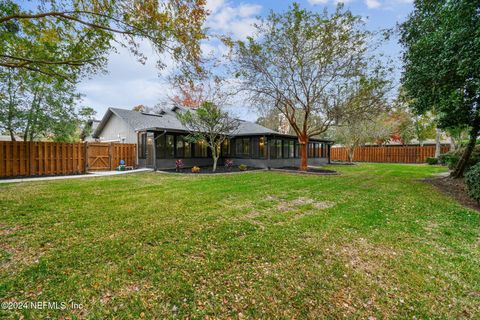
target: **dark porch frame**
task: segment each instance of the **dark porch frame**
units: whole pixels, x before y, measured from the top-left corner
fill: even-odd
[[[220,163],[226,159],[264,160],[268,167],[270,160],[291,159],[299,159],[299,144],[297,138],[289,135],[273,134],[267,135],[239,135],[228,139],[228,146],[221,148]],[[138,158],[148,160],[147,151],[149,147],[146,142],[154,144],[151,146],[152,158],[153,164],[146,164],[156,169],[157,167],[157,160],[190,159],[204,159],[211,158],[211,151],[207,146],[205,155],[199,156],[196,155],[197,143],[188,143],[189,147],[189,156],[185,156],[185,141],[179,137],[188,136],[188,132],[157,129],[150,129],[138,133]],[[330,164],[330,153],[332,142],[327,140],[315,139],[311,139],[308,148],[308,159],[314,159],[325,158]],[[161,140],[164,145],[163,151],[163,157],[158,154],[160,150],[158,147]],[[248,143],[248,153],[238,152],[238,150],[244,148],[244,143]],[[178,152],[179,146],[179,141],[183,141],[183,156]],[[167,148],[167,138],[172,140],[168,144],[171,147]]]

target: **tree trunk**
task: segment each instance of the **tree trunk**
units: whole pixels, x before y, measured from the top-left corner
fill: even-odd
[[[354,147],[349,147],[348,150],[348,159],[349,163],[353,163],[354,153]]]
[[[480,116],[477,116],[472,127],[470,131],[470,137],[469,142],[466,147],[454,170],[450,175],[455,178],[462,178],[467,164],[473,151],[475,147],[477,138],[480,132]]]
[[[218,156],[213,156],[213,167],[212,172],[215,172],[217,167]]]
[[[305,140],[299,140],[300,146],[300,166],[299,170],[303,171],[307,171],[308,169],[308,152],[307,154],[308,139],[303,139]]]
[[[11,141],[16,141],[15,135],[13,131],[13,130],[10,129],[9,131],[11,139]]]
[[[438,159],[441,153],[441,145],[440,141],[441,137],[441,132],[439,128],[436,128],[436,140],[435,157],[436,158]]]

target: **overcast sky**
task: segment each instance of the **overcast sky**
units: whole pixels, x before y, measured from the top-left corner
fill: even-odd
[[[96,75],[89,79],[84,80],[79,86],[79,92],[84,94],[83,105],[94,107],[97,112],[97,118],[101,118],[108,107],[131,108],[136,105],[142,104],[148,106],[153,106],[162,101],[171,90],[165,79],[169,72],[169,68],[161,71],[156,67],[157,58],[148,44],[144,44],[143,51],[149,58],[144,65],[140,64],[128,50],[120,49],[118,53],[112,53],[109,59],[108,74]],[[211,13],[206,24],[213,32],[227,34],[237,39],[244,38],[252,32],[252,25],[258,16],[265,16],[270,10],[279,11],[285,10],[293,2],[284,0],[249,0],[243,1],[207,0],[207,6]],[[344,0],[345,6],[355,14],[360,15],[366,18],[368,28],[373,31],[393,27],[399,22],[404,21],[408,14],[414,8],[411,0]],[[339,0],[303,0],[298,2],[304,7],[310,10],[321,11],[326,7],[332,12]],[[395,38],[381,48],[396,61],[396,65],[400,68],[400,48]],[[235,107],[235,113],[246,120],[256,120],[255,110],[248,108],[241,107],[242,103],[240,100]],[[222,52],[221,43],[204,43],[203,47],[209,51]],[[168,58],[163,59],[169,66]]]

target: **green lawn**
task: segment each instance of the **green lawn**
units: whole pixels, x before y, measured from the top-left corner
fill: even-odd
[[[0,185],[0,302],[40,301],[78,303],[84,308],[77,310],[0,310],[0,318],[38,318],[47,316],[100,319],[176,318],[345,318],[476,318],[480,318],[480,213],[463,207],[420,180],[444,169],[432,166],[372,164],[353,166],[335,166],[342,174],[338,176],[312,176],[265,172],[212,176],[180,176],[172,174],[144,173],[100,178]]]

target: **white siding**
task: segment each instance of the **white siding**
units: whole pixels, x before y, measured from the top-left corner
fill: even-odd
[[[113,141],[113,140],[126,143],[137,143],[137,136],[133,128],[129,126],[126,122],[114,114],[112,114],[108,121],[99,135],[100,141]]]

